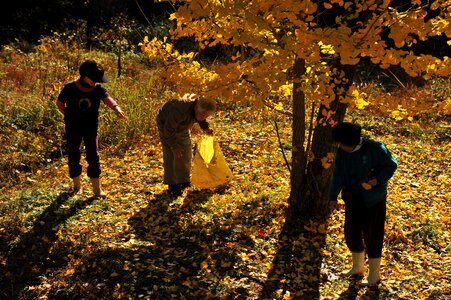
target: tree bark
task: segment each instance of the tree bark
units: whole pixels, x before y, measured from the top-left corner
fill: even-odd
[[[312,152],[315,158],[307,164],[307,173],[301,191],[303,201],[301,201],[301,216],[309,218],[314,218],[321,219],[327,216],[328,212],[328,192],[332,171],[332,167],[325,169],[320,159],[326,157],[328,153],[333,152],[336,150],[333,144],[331,131],[333,127],[328,123],[325,125],[320,125],[315,128],[312,141]],[[330,108],[335,112],[333,120],[337,122],[342,122],[348,105],[335,100]],[[317,118],[317,122],[322,117],[319,112]],[[327,108],[321,105],[320,112]]]
[[[320,160],[328,155],[328,153],[335,153],[336,149],[333,143],[332,134],[333,124],[343,122],[348,105],[342,101],[348,92],[352,84],[355,70],[355,65],[342,65],[337,57],[332,64],[332,69],[336,69],[335,73],[339,78],[338,73],[345,72],[344,80],[340,81],[331,80],[331,82],[341,82],[334,85],[335,99],[328,108],[321,104],[317,114],[316,125],[313,136],[312,143],[312,152],[315,159],[308,163],[306,172],[305,180],[302,186],[301,193],[303,200],[301,203],[301,215],[310,218],[322,219],[328,216],[328,194],[330,181],[333,167],[325,168]],[[328,121],[322,122],[321,119],[324,121],[323,110],[327,111],[333,111],[334,113]]]
[[[291,190],[290,199],[290,210],[287,219],[288,223],[292,223],[300,209],[300,192],[305,175],[306,163],[306,158],[304,145],[305,143],[305,132],[306,128],[305,121],[305,95],[302,89],[300,80],[305,72],[305,60],[297,58],[296,57],[293,68],[293,76],[294,80],[293,85],[293,91],[292,102],[293,110],[292,133],[292,163],[290,183]]]

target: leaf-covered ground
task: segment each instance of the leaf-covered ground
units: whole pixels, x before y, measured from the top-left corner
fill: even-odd
[[[216,134],[235,177],[228,186],[213,191],[193,189],[175,200],[168,196],[162,183],[162,168],[161,151],[157,139],[151,136],[145,137],[120,154],[113,148],[101,150],[103,170],[102,181],[108,197],[104,199],[91,199],[88,178],[82,179],[86,191],[80,196],[70,197],[66,162],[64,158],[28,172],[17,172],[22,184],[1,189],[0,207],[0,299],[299,299],[449,299],[451,295],[451,251],[450,220],[451,152],[450,123],[444,121],[393,127],[376,119],[365,119],[366,128],[378,129],[374,132],[367,131],[373,138],[384,141],[398,159],[399,168],[390,184],[387,227],[382,270],[383,280],[377,289],[359,288],[358,281],[340,277],[339,273],[350,264],[350,257],[344,245],[342,226],[343,220],[342,210],[334,213],[326,224],[306,223],[297,234],[287,235],[283,229],[289,191],[289,177],[277,140],[272,120],[219,112],[215,121]],[[289,151],[289,123],[281,125],[284,148]]]

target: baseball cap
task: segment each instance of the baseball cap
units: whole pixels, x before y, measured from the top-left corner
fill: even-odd
[[[100,64],[93,60],[87,60],[81,64],[79,70],[80,76],[86,76],[90,78],[92,80],[97,83],[105,83],[110,81],[108,77],[106,76],[105,72]]]

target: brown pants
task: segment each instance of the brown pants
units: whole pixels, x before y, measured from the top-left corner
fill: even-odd
[[[186,183],[190,182],[190,175],[192,159],[192,148],[191,139],[189,131],[184,131],[176,135],[175,140],[178,145],[182,147],[183,151],[183,156],[177,159],[173,156],[173,152],[167,144],[162,141],[163,151],[164,181],[164,183],[169,185],[182,183]],[[161,137],[161,131],[160,134]]]
[[[359,197],[353,197],[349,199],[345,199],[345,218],[344,231],[346,244],[351,252],[361,252],[366,251],[369,258],[377,258],[381,257],[382,253],[384,232],[386,216],[386,197],[371,208],[366,208],[363,203],[363,199]]]

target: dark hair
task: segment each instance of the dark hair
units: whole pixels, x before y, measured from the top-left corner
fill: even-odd
[[[361,126],[360,126],[356,124],[345,122],[343,122],[334,127],[332,131],[332,137],[334,141],[345,145],[352,146],[357,145],[360,143],[361,133]]]
[[[93,60],[87,60],[80,65],[79,72],[81,77],[86,76],[95,82],[100,83],[105,82],[109,82],[108,78],[105,74],[105,72],[103,68],[100,64]]]

